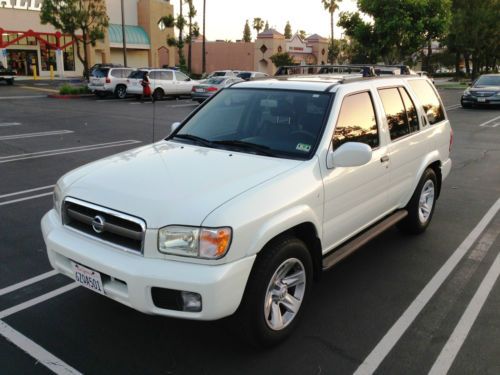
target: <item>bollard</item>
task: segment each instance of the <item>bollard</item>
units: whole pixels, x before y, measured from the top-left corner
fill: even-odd
[[[38,79],[37,73],[37,69],[36,65],[34,65],[32,66],[33,72],[33,79],[36,80]]]
[[[50,80],[53,80],[54,78],[54,72],[53,65],[50,65]]]

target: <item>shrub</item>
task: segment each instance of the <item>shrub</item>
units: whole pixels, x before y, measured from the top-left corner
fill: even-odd
[[[59,88],[59,93],[62,95],[74,95],[85,94],[89,93],[87,86],[73,86],[68,84],[64,84]]]

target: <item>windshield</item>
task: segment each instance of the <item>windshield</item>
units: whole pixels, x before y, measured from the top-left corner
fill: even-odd
[[[131,72],[128,78],[135,79],[143,79],[144,73],[146,72],[138,70],[140,71],[135,71]]]
[[[176,141],[196,143],[208,147],[234,149],[241,152],[258,153],[266,149],[265,155],[298,159],[307,159],[311,157],[321,136],[324,122],[332,95],[327,93],[275,90],[249,89],[234,89],[226,89],[216,96],[187,121],[177,133],[169,138]]]
[[[206,81],[207,84],[213,84],[218,85],[223,83],[226,79],[224,78],[211,78]]]
[[[476,82],[474,86],[500,86],[500,76],[481,76]]]

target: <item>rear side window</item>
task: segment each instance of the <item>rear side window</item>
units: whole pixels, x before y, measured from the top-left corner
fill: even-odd
[[[436,93],[428,81],[424,80],[410,80],[408,82],[423,106],[425,114],[431,111],[433,116],[427,116],[431,125],[445,120],[444,110],[440,101]]]
[[[379,89],[379,94],[383,104],[390,133],[391,140],[395,140],[416,131],[419,129],[418,118],[416,111],[415,106],[404,88],[397,88]]]
[[[375,113],[371,96],[368,92],[363,92],[357,94],[351,95],[344,98],[335,130],[332,143],[334,149],[340,147],[343,143],[350,142],[359,142],[367,144],[372,148],[379,147],[379,136]]]
[[[170,71],[161,71],[160,75],[160,79],[163,80],[168,81],[172,81],[173,79],[173,73]]]
[[[122,70],[120,69],[115,69],[111,70],[111,71],[110,75],[115,78],[122,78]]]

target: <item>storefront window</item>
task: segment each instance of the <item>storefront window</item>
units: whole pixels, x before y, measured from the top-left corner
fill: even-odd
[[[75,71],[75,56],[74,45],[70,45],[63,50],[63,58],[64,70],[67,71]],[[64,45],[70,42],[71,42],[72,38],[73,37],[65,36],[61,38],[61,45]]]
[[[35,37],[31,36],[27,37],[25,37],[11,44],[12,45],[37,45],[37,41]],[[22,36],[22,34],[14,33],[4,33],[2,36],[3,43],[9,43]]]
[[[48,45],[44,43],[40,43],[41,70],[44,71],[49,71],[50,69],[51,64],[53,68],[55,70],[57,69],[56,62],[56,51]]]

